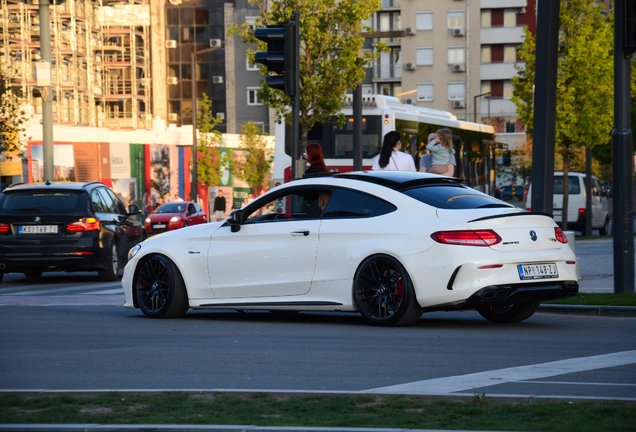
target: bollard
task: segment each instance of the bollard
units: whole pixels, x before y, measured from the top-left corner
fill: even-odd
[[[575,245],[575,232],[573,231],[563,231],[566,236],[568,240],[568,244],[572,250],[575,254],[576,256]],[[579,280],[581,279],[580,266],[580,261],[578,257],[576,259],[576,271],[577,279]]]

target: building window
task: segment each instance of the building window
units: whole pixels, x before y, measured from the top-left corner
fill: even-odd
[[[434,101],[434,83],[417,83],[417,101]]]
[[[506,80],[503,84],[503,98],[506,99],[511,99],[513,95],[513,88],[512,83],[510,80]]]
[[[374,91],[373,84],[362,84],[361,86],[361,90],[363,95],[368,94],[374,94]]]
[[[258,98],[258,92],[260,91],[260,87],[248,87],[247,90],[247,94],[248,100],[247,98],[248,105],[263,105],[263,104]]]
[[[461,28],[465,28],[465,13],[462,9],[462,11],[448,11],[448,29]]]
[[[516,19],[517,19],[516,9],[508,9],[504,11],[504,27],[516,27],[517,25]]]
[[[507,118],[505,121],[505,132],[508,133],[515,133],[516,131],[516,121],[513,119]]]
[[[255,29],[256,27],[255,28],[256,18],[258,17],[247,17],[246,16],[245,21],[250,27],[250,28]]]
[[[481,86],[481,94],[491,93],[491,86],[490,81],[482,81]]]
[[[433,65],[433,47],[418,47],[416,53],[417,53],[416,62],[417,65]]]
[[[507,63],[515,63],[517,58],[516,51],[516,46],[514,45],[506,45],[504,48],[504,62]]]
[[[483,45],[481,48],[481,63],[483,64],[487,64],[491,63],[491,46],[489,45]]]
[[[448,64],[461,64],[465,63],[465,51],[464,47],[449,47],[448,50]]]
[[[448,84],[448,96],[449,100],[465,100],[465,82],[452,82]]]
[[[481,28],[491,28],[492,24],[492,18],[491,11],[489,10],[482,10],[481,15]]]
[[[416,30],[433,30],[433,12],[426,11],[428,12],[416,12]]]
[[[246,58],[246,70],[251,71],[259,71],[260,69],[260,64],[258,63],[251,63],[249,59],[250,58]]]

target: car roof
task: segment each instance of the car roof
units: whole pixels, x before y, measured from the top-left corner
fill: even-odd
[[[47,182],[45,183],[16,183],[12,184],[2,191],[5,192],[15,192],[20,191],[41,190],[49,188],[52,190],[66,190],[79,191],[99,186],[106,186],[100,182]]]
[[[340,178],[364,181],[384,186],[399,191],[409,189],[416,186],[437,184],[460,185],[464,182],[458,178],[448,177],[419,172],[407,171],[387,171],[380,170],[376,171],[358,171],[333,174],[335,178]]]

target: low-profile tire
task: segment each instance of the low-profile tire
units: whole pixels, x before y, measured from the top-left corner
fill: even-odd
[[[599,229],[599,233],[601,236],[605,236],[609,235],[610,231],[610,221],[609,216],[606,216],[603,226]]]
[[[405,326],[414,324],[421,318],[423,311],[417,301],[412,282],[406,270],[398,260],[388,255],[375,255],[365,259],[358,268],[354,277],[353,290],[354,301],[359,312],[367,323],[378,326]]]
[[[511,323],[520,322],[529,318],[535,313],[541,302],[532,302],[530,303],[521,303],[503,306],[491,305],[480,306],[476,309],[484,318],[494,323]]]
[[[24,275],[28,278],[40,278],[43,273],[43,271],[39,269],[32,269],[34,270],[29,270],[24,272]]]
[[[99,276],[100,280],[105,281],[113,281],[117,280],[119,271],[119,252],[117,242],[112,242],[110,249],[108,265],[106,269],[99,270]]]
[[[185,284],[181,274],[173,262],[164,255],[151,255],[139,263],[134,281],[133,290],[135,298],[135,303],[142,311],[147,316],[155,318],[174,318],[183,316],[187,312],[189,305]]]

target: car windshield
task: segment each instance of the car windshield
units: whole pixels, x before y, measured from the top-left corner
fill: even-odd
[[[434,207],[442,209],[469,209],[490,208],[499,207],[504,208],[512,206],[495,198],[464,186],[453,184],[438,185],[425,185],[405,190],[403,193],[417,200]]]
[[[0,209],[4,212],[25,213],[80,213],[86,211],[86,194],[81,191],[55,191],[51,190],[43,191],[36,191],[27,191],[4,193],[0,199]]]
[[[156,213],[181,213],[184,211],[185,207],[185,203],[179,202],[181,203],[170,203],[164,204],[157,208],[155,212]]]

